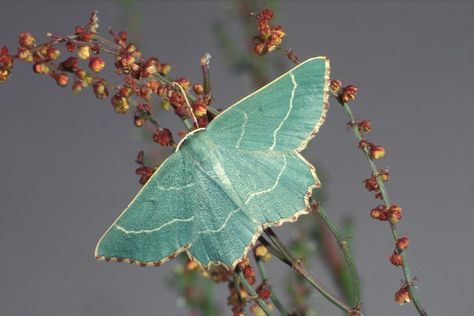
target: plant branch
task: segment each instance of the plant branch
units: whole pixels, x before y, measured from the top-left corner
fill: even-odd
[[[313,276],[304,266],[301,261],[294,258],[290,252],[279,238],[271,228],[267,228],[265,232],[275,246],[282,254],[286,259],[285,263],[289,261],[288,265],[299,274],[310,284],[322,295],[337,307],[346,313],[350,313],[353,309],[344,302],[333,293],[324,285]]]
[[[279,299],[274,290],[273,287],[268,284],[268,275],[265,266],[264,262],[260,259],[254,254],[255,260],[256,260],[259,272],[262,278],[262,282],[267,284],[269,288],[270,292],[270,298],[271,300],[282,315],[283,316],[287,316],[289,313]]]
[[[257,294],[253,288],[247,281],[245,277],[241,271],[238,273],[240,280],[246,289],[249,294],[254,298],[256,302],[260,307],[266,314],[268,316],[273,316],[273,314],[269,307],[263,299],[259,298]]]
[[[399,252],[402,258],[402,264],[401,266],[404,274],[405,282],[408,287],[410,295],[417,310],[420,316],[428,316],[427,312],[424,309],[413,284],[413,280],[407,257],[404,251]],[[376,180],[385,205],[388,209],[391,205],[391,203],[386,189],[383,181],[380,175],[378,175],[378,170],[374,162],[369,155],[368,151],[364,148],[363,152],[369,163],[374,175],[376,175]],[[355,121],[354,116],[348,104],[342,101],[335,96],[336,100],[342,105],[346,113],[350,117],[351,122]],[[395,242],[399,239],[399,233],[396,224],[390,223],[391,233],[392,231],[392,236]],[[363,140],[362,136],[358,129],[358,128],[355,124],[352,129],[357,140],[359,141]]]
[[[337,227],[327,214],[324,209],[318,204],[316,208],[317,211],[323,221],[327,226],[337,241],[338,246],[342,251],[344,257],[351,277],[353,293],[353,298],[352,307],[360,307],[361,302],[360,295],[360,281],[357,269],[352,255],[350,249],[349,244],[339,231]]]

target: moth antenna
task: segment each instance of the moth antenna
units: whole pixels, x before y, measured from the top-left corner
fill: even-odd
[[[175,82],[172,82],[172,84],[178,88],[182,94],[185,100],[187,106],[190,112],[194,122],[196,125],[198,129],[199,127],[199,125],[196,116],[195,116],[191,105],[190,104],[186,94],[182,86],[179,84]]]

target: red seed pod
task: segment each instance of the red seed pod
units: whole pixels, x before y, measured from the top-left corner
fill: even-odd
[[[256,290],[258,297],[264,300],[265,300],[269,299],[271,294],[270,287],[264,281]]]
[[[370,192],[374,191],[377,192],[379,191],[379,186],[375,177],[371,177],[363,181],[366,189]]]
[[[357,126],[360,133],[366,133],[370,132],[372,125],[371,121],[369,120],[363,120],[359,122],[358,122]]]
[[[386,206],[384,205],[379,205],[371,210],[370,213],[371,217],[375,219],[377,219],[383,221],[387,220]]]
[[[407,303],[411,302],[411,298],[408,285],[405,285],[395,293],[395,302],[399,304],[399,305],[403,305],[406,303]]]
[[[173,91],[170,98],[170,102],[173,107],[177,108],[185,104],[185,100],[183,96],[179,93],[175,91]]]
[[[193,86],[193,90],[195,94],[199,95],[204,93],[204,88],[202,84],[194,84]]]
[[[109,93],[104,80],[99,80],[93,84],[93,90],[96,97],[100,99],[104,99],[108,97]]]
[[[18,50],[18,52],[16,56],[19,59],[28,62],[32,62],[33,60],[33,56],[30,50],[22,47],[19,47]]]
[[[97,56],[95,57],[91,57],[89,63],[89,68],[93,71],[97,73],[101,71],[105,66],[105,62],[101,57],[97,57]]]
[[[75,94],[79,94],[82,91],[83,87],[83,82],[79,80],[80,81],[75,81],[72,86],[72,90]]]
[[[152,92],[156,93],[158,89],[161,85],[161,83],[157,80],[150,80],[146,82],[146,86],[150,88],[152,91]]]
[[[206,115],[207,111],[207,105],[202,101],[200,101],[199,99],[192,103],[192,107],[195,115],[199,117],[202,116]]]
[[[81,80],[86,78],[87,76],[87,75],[86,71],[82,69],[77,69],[79,70],[76,70],[75,74],[78,79],[82,79]]]
[[[123,41],[126,42],[128,37],[128,33],[125,31],[120,31],[118,34],[118,38]]]
[[[49,47],[47,51],[47,58],[51,60],[55,60],[59,57],[61,53],[60,50],[54,47]]]
[[[135,114],[134,119],[134,123],[135,127],[139,128],[143,126],[145,122],[145,119],[142,117],[140,116],[136,116]]]
[[[342,82],[340,80],[334,79],[336,80],[331,80],[330,84],[330,88],[331,90],[334,94],[338,94],[340,91],[342,87]]]
[[[59,86],[63,87],[67,86],[69,78],[65,73],[59,73],[54,76],[54,78]]]
[[[8,69],[1,67],[0,68],[0,83],[4,83],[9,77],[11,73]]]
[[[379,176],[383,182],[386,182],[390,180],[390,174],[388,170],[386,169],[382,169],[377,171],[376,176]]]
[[[111,102],[114,107],[114,109],[117,113],[121,114],[125,114],[129,109],[129,104],[127,99],[126,98],[116,94],[111,98]]]
[[[403,251],[403,250],[407,249],[408,245],[409,245],[410,241],[407,237],[400,237],[396,242],[396,246],[399,251]]]
[[[257,55],[261,56],[267,53],[267,49],[265,44],[263,43],[259,43],[254,46],[254,51]]]
[[[385,151],[384,147],[377,145],[373,145],[373,143],[370,147],[369,151],[369,155],[371,159],[375,160],[383,158],[386,152]]]
[[[397,266],[401,266],[403,263],[402,256],[399,254],[395,252],[389,257],[390,262],[394,265]]]
[[[388,221],[392,224],[396,224],[401,218],[402,208],[397,205],[393,205],[386,211],[388,216]]]
[[[76,44],[72,42],[69,42],[65,44],[67,51],[71,53],[75,50]]]
[[[33,70],[35,73],[42,74],[48,74],[50,70],[47,64],[45,63],[35,63],[33,66]]]
[[[147,101],[150,101],[152,97],[153,91],[153,90],[145,85],[140,87],[139,94],[140,97]]]
[[[257,20],[258,19],[262,19],[271,20],[273,17],[273,11],[271,9],[267,8],[265,9],[264,9],[256,15]]]
[[[74,72],[77,68],[78,61],[76,57],[70,57],[68,58],[59,64],[60,68],[61,69],[65,71],[72,72]]]
[[[133,90],[130,86],[123,86],[119,88],[118,93],[120,95],[123,97],[128,98],[132,95],[134,91]]]
[[[373,144],[365,140],[361,140],[358,145],[358,148],[364,150],[370,148]]]
[[[339,95],[339,99],[344,103],[354,100],[358,92],[358,88],[352,85],[347,85],[349,86],[344,87]]]
[[[26,32],[21,32],[19,38],[19,45],[22,47],[26,48],[30,48],[34,45],[35,41],[35,39],[30,33]]]
[[[171,70],[171,65],[167,64],[161,64],[161,69],[159,70],[160,74],[164,75],[166,76]]]
[[[169,146],[172,142],[172,135],[170,130],[166,128],[164,128],[160,130],[156,130],[154,134],[153,135],[153,141],[161,145],[162,146]]]
[[[190,81],[187,79],[183,77],[175,81],[185,90],[186,90],[190,88]]]

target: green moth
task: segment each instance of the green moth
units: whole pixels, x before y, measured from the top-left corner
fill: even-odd
[[[186,251],[189,257],[205,268],[215,264],[233,270],[239,261],[244,257],[266,227],[279,226],[286,222],[296,221],[299,216],[310,211],[309,199],[313,189],[320,186],[315,169],[300,153],[315,135],[324,121],[328,107],[329,87],[329,60],[324,57],[315,57],[300,64],[262,88],[239,101],[220,114],[205,128],[195,130],[182,139],[174,153],[166,159],[124,211],[100,239],[94,253],[98,260],[133,263],[143,266],[157,266],[176,257],[179,253]]]

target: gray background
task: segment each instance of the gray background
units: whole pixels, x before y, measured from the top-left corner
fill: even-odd
[[[413,240],[407,254],[420,288],[420,295],[430,315],[473,315],[473,210],[474,194],[472,122],[473,118],[474,2],[391,1],[383,2],[294,2],[284,2],[281,19],[288,34],[286,45],[296,50],[301,59],[319,55],[330,56],[334,76],[361,89],[353,108],[357,117],[373,119],[374,129],[368,139],[386,146],[388,154],[378,165],[390,168],[393,180],[387,185],[393,201],[401,205],[405,212],[399,228]],[[133,163],[136,152],[144,146],[129,117],[115,115],[109,102],[96,100],[88,91],[77,98],[67,89],[58,88],[53,81],[33,74],[29,65],[18,63],[10,80],[0,87],[1,112],[0,121],[0,253],[0,315],[186,315],[186,309],[176,306],[176,294],[168,289],[164,280],[171,272],[174,262],[157,269],[142,269],[127,265],[95,262],[92,255],[96,241],[139,189]],[[353,214],[356,226],[353,241],[362,280],[366,315],[415,315],[414,306],[400,307],[393,303],[393,294],[400,285],[401,272],[388,263],[392,242],[388,226],[370,219],[367,211],[377,203],[360,183],[368,174],[367,163],[356,149],[354,138],[345,129],[347,119],[338,105],[333,104],[324,126],[305,154],[317,167],[324,166],[326,208],[337,222],[347,213]],[[206,51],[212,54],[212,77],[216,104],[229,105],[253,90],[246,76],[233,74],[228,68],[210,28],[211,22],[228,15],[229,2],[154,2],[138,3],[144,55],[154,55],[172,64],[174,76],[186,75],[193,80],[199,80],[199,57]],[[19,31],[31,31],[39,39],[47,32],[70,33],[74,26],[85,23],[92,9],[99,9],[103,33],[109,25],[119,29],[124,19],[123,7],[114,2],[42,2],[11,2],[1,1],[0,43],[14,49]],[[334,307],[316,296],[313,303],[320,304],[322,315],[341,315]],[[288,238],[293,226],[289,224],[277,231]],[[272,266],[273,276],[286,267],[275,262]],[[224,303],[226,292],[225,285],[221,285],[219,299]],[[316,262],[314,272],[324,274]]]

